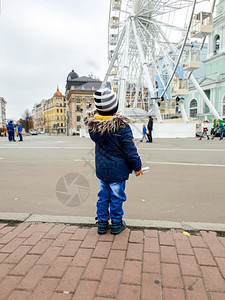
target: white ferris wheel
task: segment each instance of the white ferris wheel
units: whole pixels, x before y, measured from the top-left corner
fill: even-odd
[[[111,0],[110,5],[108,28],[108,54],[109,66],[103,84],[104,87],[109,80],[112,88],[117,91],[119,99],[119,109],[123,112],[137,108],[141,111],[146,113],[150,112],[157,118],[158,122],[164,122],[159,107],[163,102],[172,103],[176,98],[181,99],[188,93],[188,80],[190,79],[216,118],[218,118],[218,114],[192,74],[193,70],[200,67],[200,51],[204,44],[206,36],[212,32],[212,15],[216,1],[204,0],[185,0],[181,1],[175,0]],[[183,119],[188,122],[182,99],[179,104]],[[191,42],[193,38],[198,40],[200,45],[199,49],[192,49],[192,43]],[[181,79],[177,71],[181,66],[184,74]],[[198,7],[205,2],[204,11],[199,11]]]

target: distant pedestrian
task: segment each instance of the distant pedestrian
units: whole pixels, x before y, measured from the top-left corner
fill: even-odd
[[[22,132],[22,124],[18,121],[17,125],[18,123],[18,130],[19,142],[23,141]]]
[[[123,220],[123,202],[126,201],[125,186],[126,181],[129,177],[129,173],[135,172],[136,176],[143,175],[142,164],[135,145],[133,135],[129,124],[129,119],[117,113],[119,101],[115,93],[106,87],[95,91],[94,96],[95,105],[97,110],[91,112],[87,112],[87,116],[84,119],[84,123],[88,128],[90,137],[95,143],[95,160],[96,174],[100,188],[98,195],[97,205],[97,225],[99,234],[105,234],[109,227],[109,219],[111,219],[111,234],[118,234],[126,228],[126,224]]]
[[[10,121],[7,126],[8,139],[10,143],[12,141],[16,142],[15,138],[14,134],[15,135],[14,127],[13,122],[14,121]]]
[[[147,127],[148,131],[147,133],[148,139],[147,143],[148,142],[152,143],[152,136],[153,124],[153,120],[152,116],[149,116],[149,119]]]
[[[143,125],[142,134],[142,138],[140,142],[144,142],[143,141],[145,138],[147,142],[148,140],[147,133],[147,129],[145,125]]]
[[[200,141],[202,138],[202,137],[206,136],[209,141],[208,129],[206,121],[204,119],[203,123],[201,135],[199,139]]]
[[[216,120],[216,126],[214,130],[214,133],[211,139],[215,139],[214,138],[218,133],[221,138],[220,129],[220,125],[219,120]]]
[[[222,133],[220,139],[221,140],[224,138],[225,134],[225,123],[223,123],[222,126]]]

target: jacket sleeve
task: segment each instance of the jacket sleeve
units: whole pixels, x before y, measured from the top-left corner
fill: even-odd
[[[140,170],[142,166],[141,160],[139,155],[138,154],[137,149],[134,143],[134,140],[133,135],[131,129],[129,125],[128,124],[125,128],[121,129],[120,144],[122,154],[123,152],[124,157],[126,160],[131,169],[135,171],[135,172]]]

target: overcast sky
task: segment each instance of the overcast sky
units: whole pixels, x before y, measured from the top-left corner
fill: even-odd
[[[0,96],[5,98],[7,102],[7,118],[16,120],[20,118],[26,108],[31,111],[34,104],[39,102],[43,99],[48,99],[52,97],[58,86],[60,91],[65,95],[65,86],[68,73],[73,69],[79,76],[88,75],[92,73],[102,80],[107,69],[107,43],[109,7],[110,0],[0,0],[1,4],[0,25]]]

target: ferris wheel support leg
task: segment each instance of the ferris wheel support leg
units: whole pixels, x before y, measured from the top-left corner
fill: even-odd
[[[209,108],[212,113],[216,119],[221,119],[221,118],[217,111],[208,98],[197,81],[193,75],[191,75],[190,78],[195,87],[203,99],[206,104]]]
[[[149,73],[148,64],[145,58],[143,49],[142,48],[140,40],[138,36],[138,35],[134,18],[132,17],[131,19],[132,27],[135,39],[140,57],[141,62],[146,79],[147,83],[151,96],[155,98],[155,93],[151,79],[151,77]],[[153,105],[156,115],[158,122],[163,123],[159,108],[158,104],[154,101],[153,100]]]
[[[116,60],[117,56],[118,53],[123,39],[125,34],[125,31],[126,27],[124,26],[119,39],[116,46],[114,53],[111,60],[106,74],[101,86],[102,88],[105,87],[109,76],[110,76],[112,68],[113,67]]]
[[[181,111],[182,117],[185,123],[189,123],[188,117],[185,110],[184,105],[184,101],[179,101],[179,107]]]
[[[128,62],[129,52],[129,46],[130,28],[130,19],[129,17],[126,24],[125,43],[125,47],[123,55],[122,75],[120,79],[120,91],[119,108],[119,112],[120,110],[123,115],[124,113],[124,109],[125,105],[127,88],[126,86],[128,70],[129,66]]]

